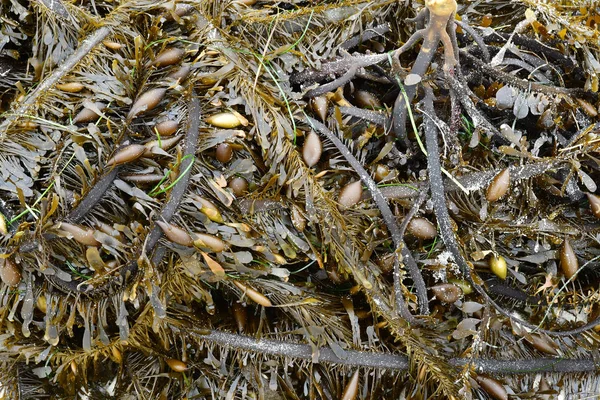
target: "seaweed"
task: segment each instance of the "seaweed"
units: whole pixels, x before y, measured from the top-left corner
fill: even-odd
[[[324,398],[492,398],[583,395],[597,392],[598,304],[599,180],[597,11],[591,1],[566,2],[426,0],[422,6],[394,0],[329,0],[324,2],[96,0],[92,2],[39,1],[29,2],[0,1],[0,283],[0,391],[6,398]]]

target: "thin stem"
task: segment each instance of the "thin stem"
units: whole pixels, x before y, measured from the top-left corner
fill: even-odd
[[[473,365],[478,373],[517,375],[528,374],[534,372],[540,373],[553,372],[573,373],[590,372],[596,371],[596,364],[593,359],[541,358],[509,360],[461,358],[453,358],[447,361],[452,366],[461,367],[468,364]],[[199,341],[207,341],[234,349],[238,349],[272,356],[308,360],[312,360],[314,350],[311,345],[256,338],[217,330],[190,329],[184,331]],[[365,367],[380,368],[406,372],[409,366],[408,358],[402,355],[351,350],[345,350],[345,358],[340,358],[328,347],[319,347],[318,352],[318,363],[336,364],[357,367]]]

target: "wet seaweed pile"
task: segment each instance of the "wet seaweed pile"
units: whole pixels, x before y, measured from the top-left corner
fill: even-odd
[[[592,1],[481,1],[427,0],[422,4],[394,0],[292,1],[233,0],[164,2],[103,0],[88,2],[2,0],[0,9],[0,388],[3,398],[235,399],[544,398],[593,395],[600,391],[595,357],[600,341],[598,291],[600,256],[599,132],[600,16]]]

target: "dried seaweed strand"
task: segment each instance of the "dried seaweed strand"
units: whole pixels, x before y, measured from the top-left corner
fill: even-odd
[[[321,69],[317,70],[310,69],[297,74],[292,75],[289,82],[293,85],[297,85],[301,84],[307,86],[324,80],[333,75],[341,75],[353,67],[357,69],[380,63],[388,59],[388,54],[378,54],[376,55],[356,55],[346,56],[340,59],[329,62],[322,65]]]
[[[537,176],[553,169],[559,168],[560,164],[567,161],[545,161],[536,163],[521,165],[514,165],[509,167],[511,180],[515,182]],[[469,191],[481,190],[489,184],[490,180],[500,172],[503,168],[498,169],[469,173],[455,179]],[[429,183],[426,181],[422,182],[407,182],[402,186],[388,186],[379,189],[387,199],[400,199],[417,197],[419,192],[411,187],[421,188]],[[446,179],[444,183],[446,192],[452,192],[460,189],[452,180]]]
[[[343,115],[347,115],[362,119],[383,127],[387,130],[391,126],[390,119],[386,114],[380,112],[369,110],[364,109],[352,106],[343,106],[338,109]]]
[[[478,283],[474,282],[469,264],[462,255],[451,225],[444,192],[437,136],[438,132],[435,122],[432,118],[427,117],[425,125],[425,133],[427,148],[428,171],[430,183],[431,195],[435,214],[439,225],[442,238],[446,246],[453,256],[455,261],[459,266],[463,275],[484,299],[499,312],[513,321],[521,325],[552,336],[569,336],[587,331],[600,323],[600,317],[578,328],[564,331],[550,331],[520,319],[498,305]],[[427,86],[424,102],[424,107],[429,115],[434,116],[433,101],[433,91]]]
[[[518,375],[523,374],[556,372],[569,373],[593,372],[597,371],[597,365],[594,359],[537,358],[517,360],[478,359],[452,359],[448,361],[452,365],[461,366],[469,364],[473,365],[478,372],[490,374],[513,374]]]
[[[455,20],[454,22],[469,34],[473,38],[475,42],[479,47],[483,55],[485,63],[490,63],[490,54],[486,44],[481,36],[468,24],[464,22],[459,20]]]
[[[471,363],[479,373],[520,374],[552,372],[575,373],[596,371],[596,364],[593,359],[539,358],[514,360],[481,359],[463,358],[453,358],[448,360],[448,364],[459,367]],[[216,330],[205,331],[197,329],[186,330],[182,330],[198,339],[211,342],[234,349],[241,349],[247,351],[281,357],[308,360],[313,360],[313,347],[307,344],[302,344],[262,339]],[[349,350],[345,351],[346,358],[340,358],[328,347],[318,347],[319,357],[319,363],[328,363],[358,367],[369,367],[403,371],[408,369],[409,365],[408,358],[402,355]]]
[[[352,80],[356,74],[358,68],[353,64],[344,75],[326,84],[320,86],[307,92],[304,97],[308,99],[322,95],[329,92],[333,91],[337,88],[344,85]]]
[[[365,31],[349,39],[340,45],[340,48],[348,50],[357,46],[375,37],[384,35],[390,31],[391,27],[389,23],[385,23],[371,28],[365,29]]]
[[[493,43],[495,42],[504,43],[512,36],[512,42],[517,45],[522,46],[530,50],[535,54],[541,54],[548,58],[549,60],[558,62],[565,68],[570,69],[574,67],[574,62],[566,55],[554,48],[548,46],[536,40],[523,35],[517,34],[500,33],[495,31],[493,35],[485,36],[484,41],[488,43]],[[500,37],[500,40],[497,40],[496,37]]]
[[[66,74],[72,70],[80,60],[84,58],[92,49],[108,36],[110,32],[110,28],[106,26],[97,29],[83,41],[77,50],[70,56],[42,82],[26,97],[18,108],[13,114],[19,116],[28,113],[28,109],[38,101],[38,98],[44,94],[53,86]],[[6,119],[0,126],[0,142],[5,138],[7,129],[13,121],[15,117],[11,117]]]
[[[435,54],[435,52],[441,40],[444,48],[444,69],[447,70],[456,64],[456,52],[455,37],[450,37],[448,31],[453,31],[455,26],[453,22],[455,13],[455,9],[449,13],[438,14],[430,10],[428,23],[425,29],[416,31],[408,40],[406,44],[396,51],[394,55],[397,64],[399,64],[399,58],[400,54],[415,44],[418,39],[423,38],[423,43],[409,74],[424,77]],[[394,104],[393,113],[393,131],[397,138],[402,140],[408,148],[407,136],[405,126],[408,109],[416,94],[417,84],[405,85],[404,89],[405,93],[400,92]],[[428,4],[428,8],[440,6],[434,3]]]
[[[459,55],[463,56],[471,63],[481,71],[491,76],[495,79],[504,83],[520,89],[524,91],[528,91],[537,92],[549,95],[559,95],[573,97],[588,97],[593,95],[592,93],[578,88],[569,88],[550,86],[518,78],[514,75],[493,67],[488,64],[469,54],[468,52],[461,50]]]
[[[195,155],[198,144],[199,130],[199,124],[201,112],[199,99],[194,90],[192,92],[188,112],[188,130],[184,140],[182,161],[179,167],[180,172],[186,171],[193,161],[193,156]],[[169,197],[162,209],[157,219],[169,222],[177,210],[187,190],[190,178],[190,171],[178,180],[171,190]],[[153,249],[163,233],[162,229],[155,225],[146,242],[145,251]],[[159,263],[164,255],[165,251],[162,245],[155,253],[152,259],[154,265]]]
[[[390,233],[396,249],[400,249],[403,259],[406,263],[411,277],[414,283],[419,305],[420,314],[428,314],[428,305],[427,290],[422,276],[410,252],[404,243],[394,216],[386,200],[381,193],[379,189],[368,173],[356,159],[339,138],[336,137],[326,126],[312,118],[307,116],[306,119],[311,126],[333,143],[343,156],[358,174],[367,187],[379,209],[383,219]],[[403,307],[398,310],[403,314],[404,319],[408,317],[406,307],[402,300]],[[394,280],[399,279],[398,274],[394,273]],[[397,257],[394,258],[396,263]]]
[[[94,207],[101,199],[106,192],[112,185],[121,167],[117,166],[113,168],[98,181],[78,204],[76,208],[69,213],[66,218],[67,221],[76,222],[80,221],[87,213],[91,211]]]

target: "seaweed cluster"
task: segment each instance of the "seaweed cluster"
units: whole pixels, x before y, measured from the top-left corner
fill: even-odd
[[[600,49],[598,12],[593,1],[485,1],[425,0],[424,4],[387,0],[274,1],[258,0],[193,1],[105,0],[86,2],[1,0],[0,11],[0,398],[236,399],[523,398],[585,397],[600,391],[594,355],[600,342],[598,291],[600,235],[598,83]]]

